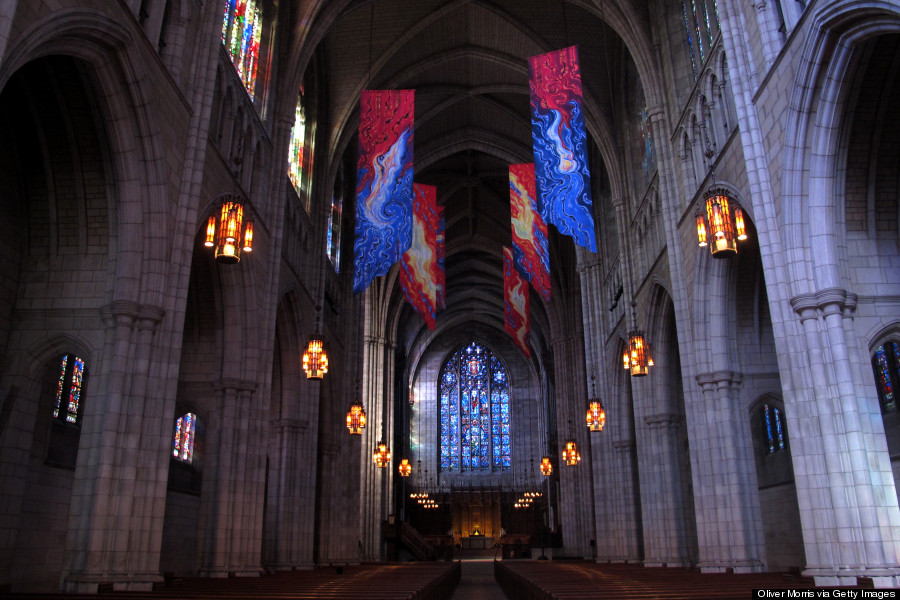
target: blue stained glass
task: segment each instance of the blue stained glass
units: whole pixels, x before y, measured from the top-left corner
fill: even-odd
[[[873,365],[883,412],[893,412],[897,410],[896,398],[894,392],[894,379],[900,372],[900,368],[896,368],[900,363],[900,348],[897,343],[892,341],[877,348],[873,357]],[[894,362],[894,368],[892,369],[890,362]]]
[[[689,49],[694,82],[697,80],[697,66],[692,38],[692,29],[689,23],[688,12],[686,6],[683,0],[682,4],[684,24],[687,36],[687,44]]]
[[[764,422],[765,432],[768,448],[768,453],[772,454],[775,450],[773,441],[774,441],[772,430],[770,412],[769,404],[768,406],[767,404],[763,406]]]
[[[782,411],[777,407],[764,404],[761,410],[763,417],[763,433],[766,439],[767,449],[767,453],[771,454],[785,449],[786,437],[783,424]]]
[[[485,347],[473,342],[459,349],[444,363],[440,377],[441,471],[466,471],[509,470],[510,466],[508,443],[504,449],[502,441],[509,438],[509,403],[507,374],[501,360]]]

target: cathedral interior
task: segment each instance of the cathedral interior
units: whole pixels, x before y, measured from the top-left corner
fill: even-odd
[[[169,576],[242,577],[327,566],[411,560],[424,547],[435,553],[496,548],[506,559],[544,555],[710,573],[795,572],[824,585],[900,586],[900,414],[894,389],[900,380],[900,1],[876,0],[8,0],[0,2],[0,425],[0,592],[67,592],[148,589]],[[529,59],[577,46],[589,239],[577,240],[554,224],[547,229],[549,291],[525,284],[528,332],[510,335],[504,252],[511,245],[510,165],[536,163]],[[363,98],[369,90],[414,90],[414,181],[434,188],[442,217],[442,302],[431,321],[408,300],[399,262],[357,290]],[[328,365],[309,368],[312,340],[320,341]],[[217,237],[233,224],[244,244]],[[353,405],[366,414],[363,428],[347,414]]]

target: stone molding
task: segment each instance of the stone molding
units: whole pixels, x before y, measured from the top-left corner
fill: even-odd
[[[212,384],[216,391],[220,391],[228,389],[232,389],[240,391],[255,391],[257,387],[257,382],[255,381],[236,378],[224,378]]]
[[[714,386],[721,389],[736,388],[742,383],[743,377],[741,373],[725,370],[712,372],[697,374],[696,379],[701,388],[705,390]]]
[[[308,428],[308,420],[304,419],[281,418],[276,420],[275,420],[273,424],[275,428],[290,429],[304,431]]]
[[[648,415],[644,417],[645,423],[650,426],[651,429],[662,428],[668,428],[676,426],[680,420],[680,416],[675,413],[661,413],[653,415]]]

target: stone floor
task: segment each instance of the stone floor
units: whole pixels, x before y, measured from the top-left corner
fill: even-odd
[[[479,556],[470,558],[460,557],[461,565],[461,578],[457,588],[450,600],[508,600],[494,577],[493,557]]]

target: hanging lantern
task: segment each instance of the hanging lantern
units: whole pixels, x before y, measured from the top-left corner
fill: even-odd
[[[635,329],[629,332],[629,342],[628,347],[623,356],[623,365],[626,370],[630,370],[632,376],[647,376],[650,367],[655,365],[650,354],[649,344],[646,343],[642,331]]]
[[[703,213],[696,215],[698,243],[700,247],[709,247],[713,256],[717,258],[725,258],[737,253],[737,241],[742,241],[747,239],[746,225],[742,209],[736,205],[731,208],[727,191],[722,188],[714,188],[708,192],[705,203],[706,212],[705,219]]]
[[[316,305],[316,322],[315,333],[310,337],[307,348],[302,357],[302,367],[306,375],[307,379],[312,379],[321,380],[328,371],[328,358],[324,348],[324,341],[323,337],[319,332],[319,312],[321,307]]]
[[[606,421],[606,414],[601,402],[596,393],[595,377],[592,373],[591,380],[591,397],[586,415],[586,424],[590,431],[601,431]]]
[[[233,264],[240,261],[241,252],[252,252],[253,222],[249,219],[244,224],[243,215],[244,209],[243,198],[237,195],[229,195],[223,201],[217,215],[212,213],[208,219],[204,244],[205,246],[214,248],[214,256],[217,261],[224,264]]]
[[[540,471],[543,476],[548,476],[552,474],[552,465],[549,456],[545,456],[541,458]]]
[[[356,402],[351,405],[346,416],[347,428],[351,434],[361,434],[363,429],[366,427],[367,417],[364,408],[360,403]]]
[[[386,467],[390,461],[391,456],[386,443],[383,441],[379,441],[376,446],[375,452],[373,454],[373,462],[379,467]]]
[[[586,415],[586,423],[590,431],[600,431],[602,430],[606,420],[606,414],[601,402],[598,400],[592,400],[589,404]]]
[[[411,465],[408,459],[404,458],[401,462],[398,468],[399,474],[403,477],[408,477],[411,473]]]
[[[566,442],[566,447],[562,454],[562,457],[566,464],[570,466],[577,465],[581,458],[580,452],[578,451],[576,442],[572,440]]]

